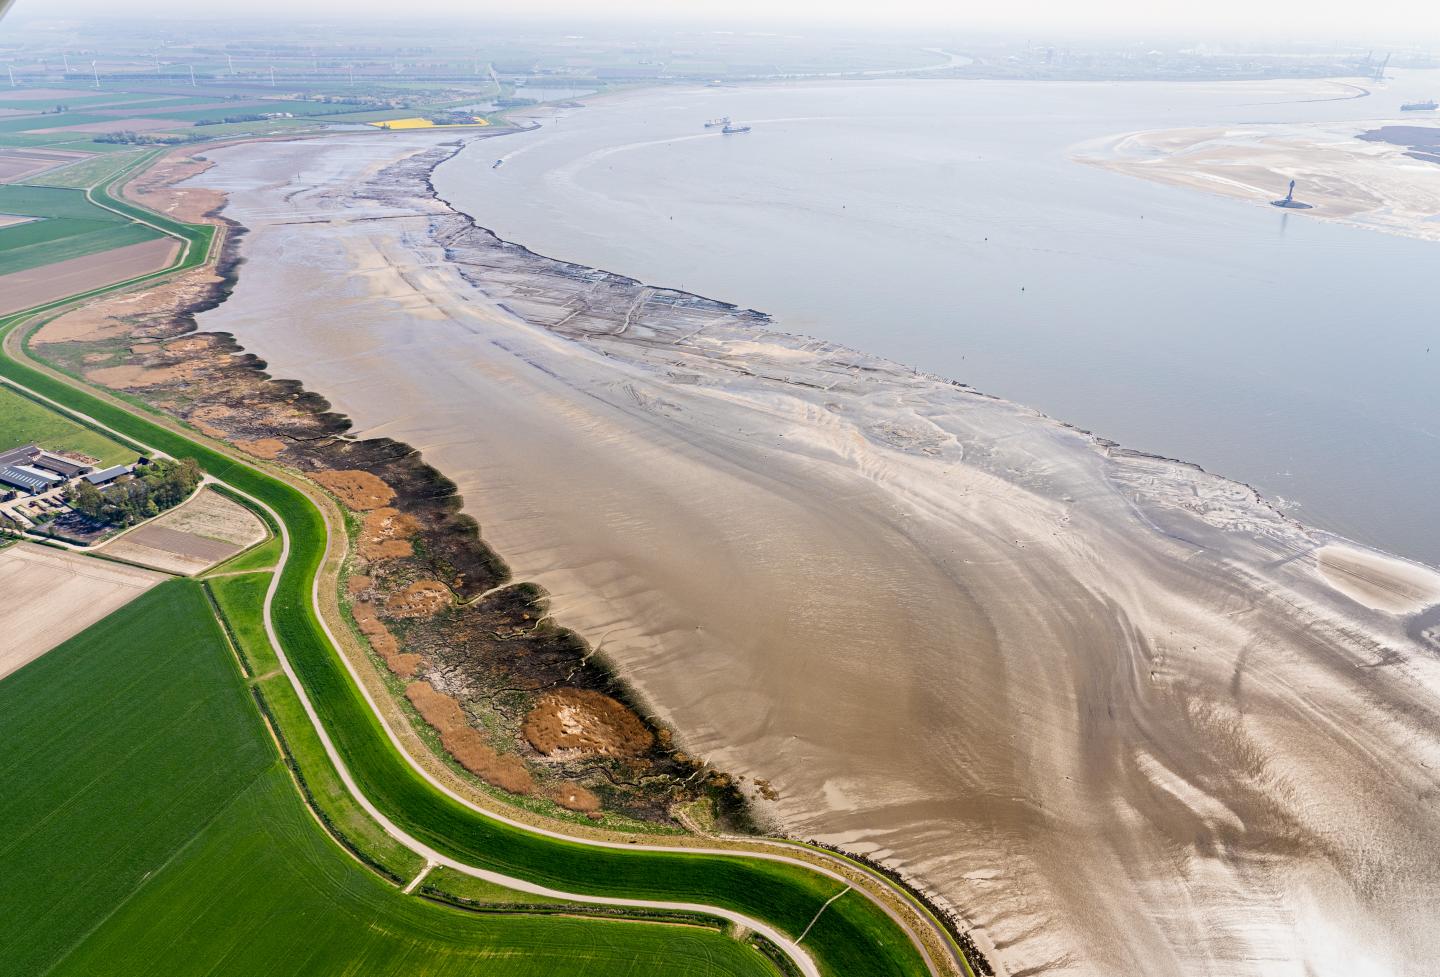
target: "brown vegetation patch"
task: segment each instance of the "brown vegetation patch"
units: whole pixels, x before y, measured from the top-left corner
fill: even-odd
[[[487,744],[481,734],[470,726],[463,710],[456,700],[436,690],[427,681],[415,681],[406,686],[406,696],[425,721],[440,733],[443,747],[468,770],[495,786],[513,793],[530,794],[536,789],[533,778],[519,756],[500,754]]]
[[[413,618],[430,616],[437,613],[451,603],[451,593],[444,585],[432,580],[421,580],[413,583],[391,596],[385,601],[384,608],[387,615],[394,618]]]
[[[164,349],[167,353],[178,354],[198,353],[207,349],[212,345],[206,337],[191,335],[164,344]],[[234,413],[222,405],[207,405],[206,409],[215,412],[220,416],[227,416]]]
[[[96,383],[114,389],[140,389],[169,384],[190,379],[203,368],[196,364],[183,363],[169,366],[155,367],[128,365],[99,368],[88,372],[87,377]]]
[[[226,431],[212,422],[217,421],[223,421],[234,413],[222,404],[205,404],[191,411],[188,420],[203,433],[210,437],[221,439],[226,437]],[[156,349],[161,348],[154,344],[148,344]],[[168,351],[171,347],[163,347]]]
[[[381,479],[367,471],[353,470],[335,471],[318,471],[311,473],[311,478],[335,494],[344,505],[353,510],[366,511],[381,508],[395,499],[395,491]]]
[[[473,728],[466,726],[443,731],[441,738],[444,749],[469,771],[491,785],[514,794],[530,795],[536,791],[534,779],[522,760],[514,754],[500,754],[487,744],[483,736]]]
[[[267,460],[273,460],[283,453],[287,447],[285,443],[277,439],[271,438],[252,440],[238,440],[234,442],[235,446],[250,455]]]
[[[405,540],[386,540],[373,542],[361,542],[359,554],[364,561],[373,562],[385,559],[402,559],[413,555],[413,545]]]
[[[352,595],[356,595],[364,593],[372,587],[373,581],[371,577],[357,574],[349,577],[346,584],[348,592]]]
[[[373,605],[368,602],[356,602],[351,609],[358,628],[366,636],[375,652],[383,658],[387,659],[399,651],[398,642],[379,619]]]
[[[526,717],[523,728],[524,735],[535,749],[544,755],[571,754],[615,756],[635,756],[650,750],[655,737],[636,714],[620,702],[596,691],[584,689],[562,689],[544,694]]]
[[[387,665],[396,676],[407,681],[415,676],[424,660],[423,656],[415,653],[398,653],[385,659]]]
[[[353,605],[352,610],[357,626],[366,637],[375,653],[383,660],[388,668],[401,679],[409,680],[417,673],[424,660],[421,654],[400,652],[398,641],[377,617],[373,604],[360,600]],[[357,593],[355,581],[364,581],[361,592],[371,585],[368,577],[352,577],[350,581],[351,593]]]
[[[222,279],[211,270],[202,267],[167,286],[117,294],[58,317],[45,325],[33,336],[36,343],[47,344],[81,341],[100,341],[134,334],[145,326],[152,317],[163,317],[163,323],[171,324],[178,310],[199,300],[201,295],[213,289]],[[60,266],[53,264],[44,267],[51,272]],[[105,253],[113,255],[124,249]]]
[[[583,786],[572,781],[561,781],[548,793],[551,799],[560,806],[579,813],[596,814],[601,810],[601,803],[599,797]]]
[[[427,723],[441,733],[461,727],[468,727],[468,722],[463,710],[457,701],[433,688],[428,682],[423,680],[410,683],[406,688],[406,696]]]
[[[413,547],[409,540],[422,528],[415,519],[392,507],[382,507],[366,514],[358,538],[358,554],[363,561],[372,562],[383,559],[398,559],[413,556]]]

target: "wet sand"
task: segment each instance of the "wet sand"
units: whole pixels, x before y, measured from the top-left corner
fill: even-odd
[[[223,148],[198,183],[230,194],[225,215],[249,227],[238,288],[200,327],[232,332],[279,376],[298,378],[355,418],[358,431],[408,441],[461,486],[468,508],[517,575],[550,589],[556,616],[608,654],[688,746],[733,772],[770,781],[780,798],[756,803],[788,830],[879,855],[957,907],[1004,974],[1424,974],[1440,953],[1432,906],[1440,884],[1440,644],[1428,629],[1440,591],[1432,572],[1307,529],[1271,510],[1248,489],[1182,464],[1131,453],[1020,407],[862,353],[785,333],[763,316],[544,259],[498,242],[429,196],[424,177],[443,137],[408,134]]]
[[[1297,180],[1296,199],[1310,205],[1307,215],[1408,237],[1440,241],[1440,226],[1434,219],[1440,208],[1440,165],[1414,158],[1406,146],[1359,139],[1361,135],[1396,121],[1279,124],[1161,130],[1125,134],[1078,147],[1073,157],[1079,161],[1159,182],[1265,204],[1284,197],[1290,179]]]

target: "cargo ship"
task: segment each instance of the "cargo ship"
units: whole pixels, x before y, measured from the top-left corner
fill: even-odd
[[[730,123],[726,123],[721,131],[726,134],[732,134],[750,132],[752,127],[745,125],[735,125]]]
[[[709,120],[704,123],[705,128],[725,127],[730,125],[730,118],[727,116],[720,118]]]
[[[1440,107],[1440,103],[1437,103],[1434,99],[1421,102],[1417,102],[1405,103],[1401,105],[1401,111],[1433,111]]]

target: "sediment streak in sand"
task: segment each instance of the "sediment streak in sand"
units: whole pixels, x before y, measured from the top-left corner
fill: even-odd
[[[1432,897],[1440,888],[1440,679],[1430,606],[1440,595],[1435,574],[1306,530],[1263,505],[1249,489],[1173,462],[1134,455],[1024,409],[854,351],[783,333],[764,317],[552,261],[500,243],[427,193],[436,137],[403,135],[228,148],[202,181],[231,194],[226,214],[251,229],[236,293],[200,326],[231,331],[278,375],[299,378],[354,417],[360,431],[409,441],[461,485],[469,509],[519,576],[549,588],[558,618],[607,652],[688,744],[730,770],[770,780],[781,793],[772,810],[788,829],[882,855],[964,911],[1008,973],[1194,975],[1424,973],[1440,953]]]

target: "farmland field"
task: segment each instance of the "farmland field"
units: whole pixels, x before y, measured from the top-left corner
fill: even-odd
[[[137,597],[162,579],[160,574],[30,543],[22,543],[0,550],[0,679]]]
[[[137,452],[54,411],[6,387],[0,387],[0,452],[33,442],[49,450],[77,452],[98,459],[104,467],[135,461]]]
[[[118,173],[121,168],[135,161],[139,151],[131,151],[85,159],[35,177],[27,181],[30,185],[63,188],[88,188]]]
[[[0,773],[0,974],[11,975],[306,975],[389,973],[541,977],[547,975],[774,974],[756,951],[715,929],[524,915],[473,915],[402,894],[341,852],[306,812],[247,693],[197,583],[172,580],[0,684],[0,737],[6,742]]]
[[[65,298],[70,295],[120,282],[165,268],[174,258],[179,246],[172,238],[155,237],[141,242],[41,266],[0,276],[0,315]]]
[[[203,488],[194,498],[105,544],[100,551],[111,557],[181,575],[196,574],[266,539],[266,528],[260,519],[243,506],[210,488]]]
[[[150,228],[127,221],[124,217],[92,204],[81,190],[17,185],[0,186],[0,213],[41,218],[36,221],[0,229],[0,276],[157,238],[160,234]]]

